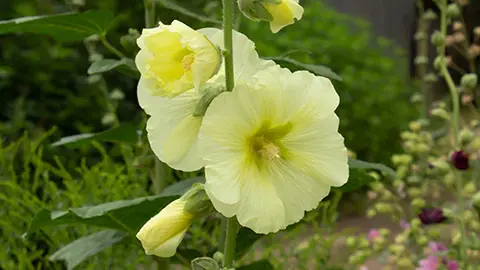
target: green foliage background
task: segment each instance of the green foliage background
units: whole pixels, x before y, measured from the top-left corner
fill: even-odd
[[[83,43],[59,43],[40,35],[21,34],[0,36],[0,122],[0,212],[2,216],[1,236],[0,269],[62,269],[63,265],[48,262],[48,255],[72,240],[97,230],[83,226],[66,226],[45,229],[27,239],[21,238],[35,212],[42,208],[61,209],[149,195],[148,171],[135,166],[135,158],[145,154],[146,145],[106,144],[95,144],[73,150],[60,147],[53,148],[49,145],[63,136],[87,132],[97,132],[109,128],[100,121],[109,110],[108,94],[117,88],[125,94],[125,99],[117,104],[115,110],[120,120],[141,122],[144,118],[136,99],[136,80],[113,71],[104,75],[101,80],[86,73],[90,64],[89,53]],[[320,1],[310,1],[305,7],[306,12],[303,20],[273,36],[265,23],[254,23],[241,18],[238,28],[256,42],[260,55],[264,57],[285,55],[303,62],[328,66],[342,77],[343,81],[334,83],[342,99],[338,111],[341,121],[341,132],[346,137],[346,145],[366,161],[387,162],[390,155],[400,147],[398,135],[413,113],[407,103],[410,87],[406,72],[406,63],[402,62],[403,53],[388,40],[374,38],[369,27],[365,22],[338,14]],[[118,15],[108,39],[116,46],[120,48],[119,38],[131,28],[140,30],[144,24],[142,2],[113,0],[87,1],[85,5],[73,5],[82,1],[62,1],[2,0],[0,19],[5,20],[18,17],[95,9],[107,9]],[[134,269],[135,265],[148,263],[140,250],[127,241],[122,248],[110,250],[82,265],[82,269],[108,269],[119,267]],[[183,0],[176,3],[210,20],[220,20],[220,1],[189,1]],[[159,6],[157,17],[165,23],[177,18],[195,28],[213,26],[209,22]],[[200,228],[205,224],[197,224],[190,237],[203,246],[210,235]],[[99,45],[97,54],[114,57]],[[174,179],[183,179],[185,174],[173,171]]]

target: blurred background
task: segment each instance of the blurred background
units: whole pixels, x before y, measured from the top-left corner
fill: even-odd
[[[88,39],[83,42],[59,42],[49,37],[35,34],[9,34],[0,36],[0,175],[2,194],[0,198],[0,216],[9,218],[0,220],[0,269],[64,269],[63,263],[50,262],[46,256],[72,240],[96,230],[85,226],[47,228],[27,239],[22,237],[35,212],[43,208],[56,209],[149,195],[151,187],[148,178],[148,147],[140,131],[137,142],[130,145],[94,142],[76,147],[54,147],[50,144],[68,135],[103,131],[121,123],[135,123],[141,126],[145,118],[136,101],[136,78],[114,72],[91,76],[87,72],[92,60],[114,56],[94,39]],[[341,104],[337,111],[341,120],[340,132],[344,135],[347,147],[360,159],[389,165],[391,155],[401,149],[399,134],[419,111],[410,98],[417,88],[413,60],[417,51],[413,37],[416,30],[418,17],[415,0],[394,1],[390,0],[306,0],[301,2],[305,9],[304,19],[272,36],[267,23],[254,23],[242,18],[237,21],[238,29],[255,42],[261,57],[286,56],[308,64],[317,64],[329,67],[343,79],[333,82],[341,98]],[[0,0],[0,21],[20,17],[99,9],[111,11],[117,16],[107,36],[111,43],[133,58],[136,52],[134,41],[126,36],[130,29],[142,30],[144,23],[143,1],[101,0]],[[221,2],[212,0],[169,0],[157,2],[157,17],[166,24],[177,18],[195,29],[215,25],[221,18]],[[107,251],[83,264],[81,269],[133,269],[147,259],[141,249],[130,249],[131,242],[127,241],[122,248]],[[169,170],[172,179],[183,179],[188,174]],[[199,228],[192,232],[192,239],[202,239],[201,234],[209,234]],[[467,25],[473,25],[475,11],[467,18]],[[441,97],[443,91],[440,83],[436,89]],[[292,69],[299,68],[288,63],[280,63]],[[434,6],[430,1],[423,1],[426,6]],[[478,10],[478,4],[472,4],[470,8]],[[202,245],[204,240],[199,240],[193,245]]]

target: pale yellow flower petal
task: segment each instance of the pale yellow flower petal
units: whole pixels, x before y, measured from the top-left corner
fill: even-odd
[[[186,92],[173,99],[152,95],[148,88],[148,80],[142,78],[139,83],[137,92],[140,106],[151,116],[147,122],[147,134],[152,149],[156,156],[171,167],[178,170],[189,171],[193,171],[198,170],[203,167],[203,162],[197,147],[197,135],[202,119],[201,117],[193,117],[192,112],[200,97],[197,92],[193,90]]]
[[[269,13],[272,15],[273,19],[270,23],[271,32],[276,33],[284,27],[288,25],[294,24],[296,18],[298,21],[302,18],[304,10],[298,3],[298,0],[282,0],[282,3],[278,4],[268,3],[263,4]]]
[[[148,255],[155,255],[164,258],[168,258],[174,256],[178,247],[183,239],[187,230],[186,228],[185,230],[179,233],[154,249],[151,251],[146,251],[147,256]]]

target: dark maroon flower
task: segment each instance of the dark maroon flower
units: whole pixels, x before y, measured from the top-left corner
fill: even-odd
[[[423,208],[418,217],[424,225],[434,224],[443,222],[447,219],[444,215],[442,209],[438,208]]]
[[[465,170],[469,169],[469,159],[468,154],[460,150],[461,151],[456,151],[452,154],[451,159],[453,166],[459,170]]]

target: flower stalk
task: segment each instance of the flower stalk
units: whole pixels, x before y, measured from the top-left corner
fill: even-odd
[[[224,42],[224,49],[223,53],[225,64],[226,91],[232,91],[234,87],[233,53],[233,30],[234,8],[234,0],[223,0],[223,20]],[[235,252],[237,229],[238,224],[235,217],[226,218],[225,223],[225,234],[223,267],[228,268],[233,267],[234,258]]]
[[[454,140],[453,145],[454,151],[459,150],[460,146],[459,129],[459,125],[460,121],[459,116],[459,105],[460,103],[458,90],[447,68],[447,64],[445,60],[441,61],[440,71],[446,82],[451,96],[453,110],[451,120],[453,132],[453,138]],[[448,0],[440,0],[438,2],[441,12],[440,30],[443,36],[447,36],[447,14]],[[456,176],[456,183],[458,207],[458,211],[461,215],[464,211],[465,205],[462,192],[463,188],[463,180],[461,176],[459,177],[458,172],[454,172]],[[465,223],[462,217],[458,219],[461,234],[460,247],[460,257],[463,262],[466,260],[466,230]],[[445,59],[445,43],[443,43],[439,48],[439,54],[440,58]]]

